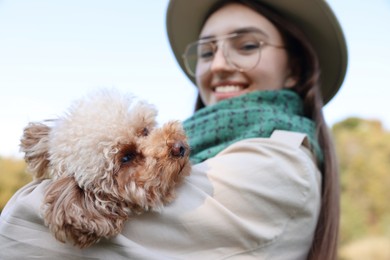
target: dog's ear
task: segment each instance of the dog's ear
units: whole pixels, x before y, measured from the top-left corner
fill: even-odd
[[[96,198],[98,192],[94,191],[86,192],[79,187],[73,176],[65,176],[52,181],[45,195],[43,208],[45,223],[58,240],[65,243],[67,241],[71,242],[76,246],[80,248],[85,248],[97,242],[103,237],[108,238],[120,233],[128,216],[124,210],[124,205],[105,205],[109,199],[100,200]]]
[[[25,128],[21,139],[20,146],[20,151],[25,153],[24,158],[27,163],[28,169],[34,176],[35,178],[39,179],[48,178],[48,169],[49,161],[48,156],[50,127],[42,123],[29,123]]]

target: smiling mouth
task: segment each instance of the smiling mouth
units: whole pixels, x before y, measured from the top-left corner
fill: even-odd
[[[214,92],[217,93],[232,93],[239,92],[245,89],[246,88],[242,86],[232,85],[227,85],[225,86],[218,86],[214,88]]]

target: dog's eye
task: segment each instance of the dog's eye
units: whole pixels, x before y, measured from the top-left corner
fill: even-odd
[[[129,152],[125,154],[124,154],[121,159],[121,163],[124,164],[131,162],[135,157],[136,156],[134,152]]]

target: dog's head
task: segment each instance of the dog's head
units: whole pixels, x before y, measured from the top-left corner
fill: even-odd
[[[51,126],[40,123],[29,124],[25,129],[21,144],[29,168],[37,178],[53,178],[53,182],[49,188],[45,197],[46,209],[46,220],[49,226],[52,221],[64,224],[77,223],[77,217],[87,218],[90,223],[98,215],[103,215],[103,218],[116,219],[126,219],[129,214],[142,212],[146,210],[157,210],[173,199],[175,186],[190,172],[189,149],[184,131],[179,122],[169,122],[161,127],[157,127],[156,120],[157,111],[153,106],[129,96],[113,91],[102,91],[74,103],[66,115],[53,121]],[[115,223],[109,229],[120,229],[122,224]],[[86,229],[100,229],[96,227],[102,224],[97,224]],[[69,235],[56,237],[64,241]],[[64,219],[58,219],[60,214],[65,214]],[[61,212],[53,212],[54,208]]]
[[[184,130],[179,122],[168,122],[160,128],[156,127],[156,121],[157,111],[153,106],[130,96],[107,90],[92,94],[84,99],[79,100],[72,105],[67,114],[54,121],[53,125],[49,126],[41,123],[29,125],[26,129],[21,143],[21,147],[31,171],[38,177],[51,176],[54,180],[63,177],[73,177],[81,189],[94,191],[98,194],[109,194],[121,200],[138,203],[147,208],[152,200],[161,194],[164,198],[170,193],[169,189],[187,175],[189,165],[188,158],[189,150]]]

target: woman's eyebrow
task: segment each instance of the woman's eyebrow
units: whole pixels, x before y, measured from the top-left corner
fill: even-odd
[[[239,28],[232,31],[227,34],[239,33],[237,34],[244,33],[248,33],[252,32],[254,33],[258,33],[262,35],[267,38],[269,38],[268,34],[262,30],[256,27],[242,27],[244,28]],[[197,40],[204,40],[216,38],[219,36],[211,35],[204,35],[206,36],[202,36]]]
[[[258,33],[262,35],[267,38],[269,37],[267,33],[259,28],[255,27],[243,27],[245,28],[240,28],[233,31],[232,33],[252,33],[250,32]]]

